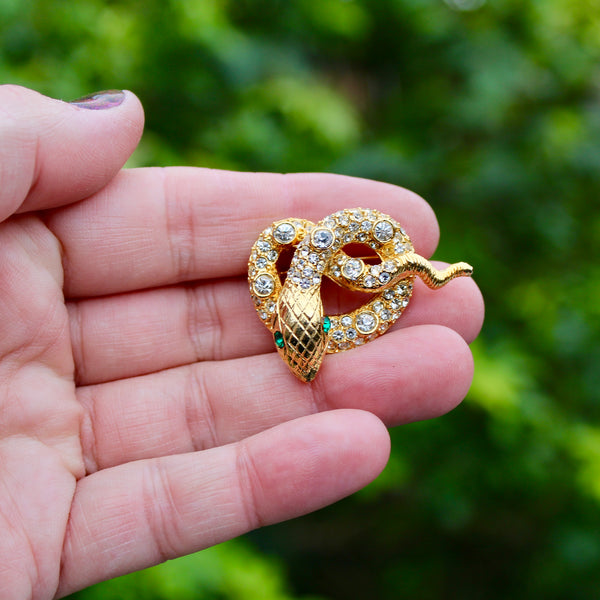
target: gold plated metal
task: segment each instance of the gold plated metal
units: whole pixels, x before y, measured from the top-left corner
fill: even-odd
[[[289,218],[275,222],[261,233],[252,250],[249,262],[249,286],[259,317],[272,333],[279,354],[298,378],[306,382],[314,380],[325,354],[344,351],[364,344],[385,333],[404,311],[411,297],[415,277],[419,277],[430,288],[437,289],[456,277],[472,275],[473,268],[462,261],[439,271],[426,259],[415,253],[410,239],[397,221],[375,210],[358,208],[339,211],[316,224],[308,220]],[[324,315],[320,289],[323,275],[349,290],[372,293],[373,297],[362,306],[348,313],[329,316]],[[361,258],[347,255],[343,247],[354,243],[368,245],[380,260],[379,264],[370,264]],[[282,250],[295,249],[283,284],[276,267]]]

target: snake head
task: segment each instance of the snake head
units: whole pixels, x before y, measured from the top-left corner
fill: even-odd
[[[323,328],[323,307],[319,288],[306,291],[286,282],[283,287],[279,300],[277,309],[276,330],[274,334],[275,342],[280,354],[297,377],[305,382],[312,381],[317,374],[326,351],[327,343],[326,335]]]

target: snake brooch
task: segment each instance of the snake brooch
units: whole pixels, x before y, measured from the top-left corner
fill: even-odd
[[[280,355],[295,375],[304,382],[311,382],[317,374],[325,354],[341,352],[364,344],[385,333],[406,308],[412,295],[414,278],[418,277],[430,288],[437,289],[456,277],[472,275],[473,268],[463,261],[439,271],[426,259],[415,253],[408,235],[395,219],[376,210],[357,208],[341,210],[316,223],[304,219],[288,218],[274,222],[260,234],[252,249],[249,261],[249,280],[250,292],[260,319],[273,334],[274,343]],[[325,315],[321,295],[321,283],[324,276],[347,289],[371,294],[372,298],[359,308],[343,314]],[[344,248],[350,244],[362,244],[369,247],[377,264],[371,264],[362,258],[349,255]],[[278,271],[279,256],[286,250],[294,252],[283,282]]]

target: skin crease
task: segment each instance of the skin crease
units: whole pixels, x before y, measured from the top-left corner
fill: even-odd
[[[455,407],[469,390],[473,366],[468,344],[477,334],[483,321],[483,301],[473,280],[456,280],[434,293],[417,283],[411,304],[392,332],[358,350],[327,357],[313,384],[297,382],[274,352],[271,337],[254,314],[245,282],[248,251],[264,225],[290,214],[313,220],[359,202],[399,219],[423,257],[434,252],[439,233],[433,210],[414,193],[387,184],[327,174],[249,174],[190,168],[121,170],[143,132],[143,111],[131,92],[104,109],[102,96],[94,98],[94,110],[61,102],[15,86],[0,86],[0,437],[0,599],[55,599],[94,583],[229,539],[253,528],[302,515],[351,494],[378,476],[389,456],[388,426],[438,416]],[[328,301],[335,307],[348,300],[334,294]]]

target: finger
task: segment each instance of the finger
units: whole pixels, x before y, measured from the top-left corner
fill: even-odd
[[[295,517],[327,505],[363,487],[383,469],[389,454],[389,437],[381,422],[368,413],[360,411],[337,411],[290,422],[239,443],[204,452],[131,463],[95,474],[79,481],[72,508],[62,562],[62,580],[58,596],[64,595],[101,580],[139,569],[216,544],[258,527]]]
[[[69,303],[71,335],[78,385],[86,385],[141,375],[198,361],[225,360],[269,352],[274,349],[272,337],[259,319],[249,298],[247,281],[236,279],[191,286],[165,288]],[[417,281],[413,299],[396,326],[402,328],[423,324],[438,324],[454,329],[469,343],[477,336],[483,319],[483,304],[481,294],[472,279],[461,278],[434,292]],[[340,286],[334,286],[335,297],[330,299],[329,304],[334,314],[340,311]]]
[[[189,168],[139,169],[122,172],[102,194],[81,204],[57,211],[48,218],[47,224],[60,240],[64,249],[66,275],[65,288],[69,297],[103,295],[193,280],[237,276],[246,271],[251,248],[259,234],[275,220],[290,216],[319,220],[336,210],[357,204],[376,208],[397,218],[405,227],[419,252],[428,256],[438,243],[438,226],[433,212],[426,202],[411,192],[388,184],[328,174],[302,174],[288,175],[241,173]]]
[[[106,99],[107,110],[91,110],[45,97],[31,90],[13,85],[3,85],[0,89],[0,222],[13,213],[59,206],[87,197],[103,187],[123,165],[138,143],[143,128],[143,113],[138,99],[130,91],[112,94],[112,104]]]
[[[356,408],[373,412],[389,426],[441,415],[455,407],[466,395],[472,376],[473,365],[469,348],[461,337],[450,329],[429,325],[391,332],[361,348],[327,357],[316,380],[308,385],[294,378],[276,353],[229,361],[200,363],[138,378],[79,388],[78,397],[83,407],[82,444],[86,469],[90,472],[132,460],[203,449],[234,442],[286,421],[320,411],[341,408]]]

